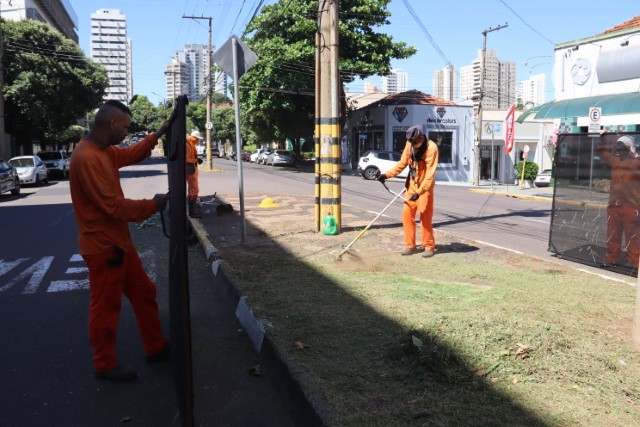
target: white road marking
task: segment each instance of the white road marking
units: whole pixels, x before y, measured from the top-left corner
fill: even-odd
[[[84,273],[88,273],[88,268],[86,267],[71,267],[66,270],[65,274]]]
[[[27,260],[29,259],[27,258],[23,258],[13,261],[5,261],[2,259],[0,259],[0,276],[4,275],[6,273],[11,270],[18,265]]]
[[[523,255],[524,253],[519,251],[496,245],[487,242],[476,240],[475,241],[477,242],[487,246],[493,247],[499,249],[505,250],[516,254]]]
[[[30,278],[22,294],[31,294],[36,292],[38,288],[49,268],[54,258],[52,255],[48,257],[44,257],[27,269],[21,273],[11,281],[0,288],[0,293],[4,292],[29,276]]]
[[[47,292],[64,292],[78,290],[84,290],[89,289],[89,279],[82,279],[80,280],[64,280],[52,281],[48,289],[47,288]]]
[[[76,254],[72,255],[69,261],[72,262],[84,262],[84,261],[83,257],[79,254]]]

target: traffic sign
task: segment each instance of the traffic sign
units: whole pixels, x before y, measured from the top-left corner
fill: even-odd
[[[589,133],[598,133],[600,130],[600,121],[602,113],[602,109],[599,107],[591,107],[589,110]]]
[[[205,126],[207,130],[209,130],[213,129],[213,125],[212,122],[207,122]]]
[[[526,144],[523,148],[523,151],[526,153],[528,153],[530,149],[531,148],[527,145]]]

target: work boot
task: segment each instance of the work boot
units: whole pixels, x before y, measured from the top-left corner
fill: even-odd
[[[161,362],[169,358],[171,353],[171,347],[169,342],[166,342],[165,345],[160,351],[153,355],[147,355],[145,358],[146,362],[150,364],[157,363]]]
[[[415,247],[408,247],[404,249],[403,249],[400,254],[403,256],[413,255],[414,254],[419,253],[419,250]]]
[[[188,205],[189,216],[192,218],[201,218],[201,208],[198,203],[197,200],[193,199],[195,200],[189,200]]]
[[[424,258],[428,258],[433,256],[434,254],[434,250],[430,249],[425,249],[423,253],[422,252],[422,257]]]

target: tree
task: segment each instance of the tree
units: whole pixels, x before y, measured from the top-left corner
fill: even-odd
[[[132,133],[145,132],[152,132],[157,130],[156,124],[158,121],[158,117],[161,113],[162,109],[153,105],[146,96],[140,95],[135,95],[132,99],[132,101],[129,106],[132,113],[132,120],[128,131]]]
[[[5,46],[3,61],[4,71],[5,120],[7,132],[13,134],[18,144],[23,146],[25,152],[31,152],[31,144],[35,141],[43,142],[47,135],[53,135],[63,131],[91,110],[96,109],[101,102],[109,82],[105,68],[84,57],[82,50],[72,41],[43,23],[28,19],[19,21],[1,21]]]
[[[212,122],[214,126],[212,130],[212,139],[224,142],[228,139],[233,143],[235,143],[236,134],[235,129],[235,112],[233,107],[218,107],[212,109]]]
[[[297,141],[300,136],[309,136],[313,134],[315,106],[314,98],[315,60],[315,35],[317,31],[317,0],[280,0],[275,4],[264,7],[261,12],[246,28],[250,35],[246,41],[259,58],[255,65],[240,81],[240,96],[244,122],[263,140],[283,140],[287,138]],[[390,59],[395,58],[407,58],[417,51],[403,42],[394,42],[391,36],[376,32],[377,29],[389,24],[387,6],[390,0],[342,0],[340,4],[340,64],[342,84],[349,83],[357,77],[364,78],[378,74],[382,75],[390,73]]]

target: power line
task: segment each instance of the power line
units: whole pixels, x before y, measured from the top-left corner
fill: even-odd
[[[499,1],[506,7],[517,17],[528,27],[537,34],[539,35],[544,39],[553,45],[555,45],[556,44],[541,33],[534,28],[528,23],[516,12],[503,0]]]
[[[411,15],[414,19],[418,25],[425,34],[430,42],[434,48],[445,62],[445,63],[449,64],[450,62],[442,51],[438,46],[435,41],[429,33],[416,13],[410,5],[408,0],[402,0]]]

